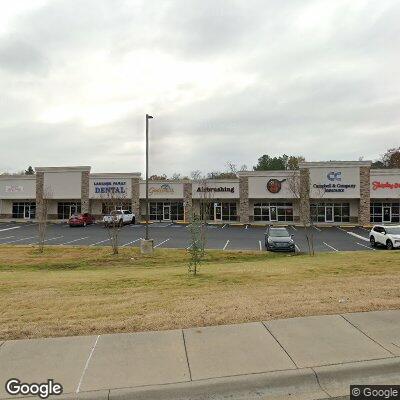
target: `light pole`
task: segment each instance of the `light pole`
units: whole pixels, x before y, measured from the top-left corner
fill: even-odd
[[[149,129],[149,119],[150,119],[154,118],[146,113],[146,224],[145,241],[149,240],[148,228],[149,222],[149,209],[148,188],[148,180],[149,162],[148,158],[149,154],[149,137],[148,133]]]

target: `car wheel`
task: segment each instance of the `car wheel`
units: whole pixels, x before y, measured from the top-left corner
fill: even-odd
[[[376,242],[374,237],[372,235],[370,238],[370,243],[371,247],[375,248],[376,246]]]
[[[133,217],[131,223],[131,224],[135,224],[135,217]]]
[[[387,240],[386,245],[387,250],[392,250],[393,248],[393,244],[391,240]]]

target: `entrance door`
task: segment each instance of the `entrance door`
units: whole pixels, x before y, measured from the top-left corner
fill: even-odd
[[[169,205],[163,205],[163,220],[166,221],[170,221],[171,217],[170,218],[171,212],[171,206]]]
[[[270,221],[277,221],[277,207],[275,206],[271,206],[270,209]]]
[[[326,206],[325,211],[325,222],[333,222],[333,206]]]
[[[73,216],[72,215],[77,213],[77,208],[76,204],[71,204],[69,208],[70,208],[69,213],[69,217]]]
[[[29,219],[31,218],[30,213],[30,206],[29,204],[25,204],[24,207],[24,219]]]
[[[383,222],[391,222],[391,207],[389,206],[384,206],[383,209]]]
[[[214,203],[214,220],[217,221],[222,221],[222,207],[221,203]]]

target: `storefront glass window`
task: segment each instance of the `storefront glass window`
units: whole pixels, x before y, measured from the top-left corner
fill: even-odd
[[[255,203],[253,210],[253,217],[254,221],[272,221],[270,222],[279,221],[289,222],[293,221],[293,203]]]
[[[31,219],[35,218],[36,210],[36,203],[34,202],[14,202],[12,206],[12,218],[18,218]]]
[[[350,222],[350,208],[349,203],[312,203],[310,206],[310,214],[313,222]],[[333,210],[333,215],[331,214]]]
[[[370,221],[373,223],[396,223],[400,222],[400,202],[392,203],[382,203],[376,202],[371,203],[370,210]]]
[[[58,219],[69,219],[73,214],[77,213],[81,213],[81,202],[59,202],[58,205]]]
[[[149,202],[149,219],[153,221],[179,221],[184,220],[184,211],[183,202]]]

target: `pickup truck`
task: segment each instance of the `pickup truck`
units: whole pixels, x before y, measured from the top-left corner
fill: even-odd
[[[135,222],[135,216],[131,211],[127,210],[113,210],[109,214],[104,216],[103,218],[103,222],[105,226],[106,227],[113,226],[122,226],[126,224],[134,224]]]

